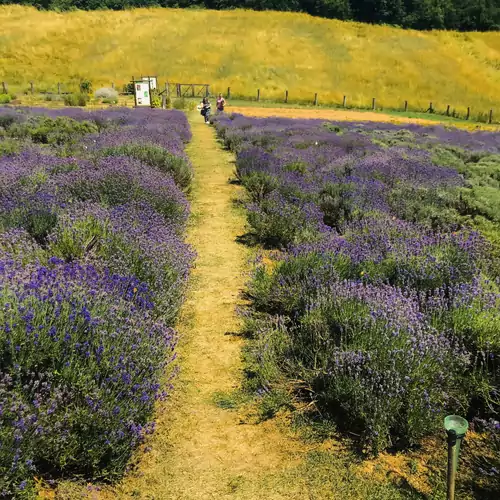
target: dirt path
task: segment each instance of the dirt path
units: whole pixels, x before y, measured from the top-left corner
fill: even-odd
[[[349,110],[327,109],[314,109],[286,108],[246,107],[230,106],[227,111],[258,117],[269,117],[274,116],[288,118],[318,119],[346,121],[372,121],[383,122],[428,124],[438,124],[438,121],[419,118],[400,117],[387,114],[364,111]]]
[[[139,477],[129,477],[115,493],[121,497],[157,499],[290,498],[259,489],[261,477],[293,461],[294,440],[285,439],[272,421],[259,425],[242,423],[238,412],[220,408],[214,402],[214,393],[228,392],[238,387],[241,379],[241,340],[230,333],[237,331],[239,326],[235,308],[240,300],[238,295],[244,286],[248,256],[246,248],[236,242],[236,237],[244,232],[244,217],[233,205],[232,200],[240,188],[228,182],[234,168],[232,155],[220,148],[216,141],[214,129],[202,123],[198,114],[191,121],[193,139],[187,150],[196,174],[192,195],[192,221],[188,231],[188,240],[195,248],[198,255],[191,282],[191,290],[185,304],[179,329],[183,337],[179,350],[181,370],[172,398],[159,417],[151,451],[142,458]]]
[[[233,112],[261,118],[268,117],[275,117],[311,119],[320,119],[338,121],[353,121],[358,122],[365,121],[369,121],[393,123],[411,123],[423,125],[443,125],[470,130],[498,130],[498,125],[481,124],[474,122],[454,121],[435,115],[433,119],[428,119],[394,114],[394,115],[377,112],[353,110],[332,109],[320,108],[316,109],[312,108],[292,108],[240,106],[228,106],[228,112]]]

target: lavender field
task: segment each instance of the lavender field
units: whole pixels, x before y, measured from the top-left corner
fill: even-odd
[[[176,368],[175,351],[177,336],[173,328],[184,294],[194,251],[183,241],[189,206],[186,196],[193,172],[183,149],[191,136],[185,114],[175,111],[113,109],[89,113],[79,109],[57,110],[0,108],[0,497],[28,497],[34,492],[34,476],[49,481],[62,477],[78,477],[90,480],[111,480],[122,475],[133,450],[154,430],[153,411],[155,401],[167,397]]]
[[[314,403],[314,418],[335,421],[339,429],[357,437],[367,453],[416,446],[425,436],[442,434],[443,416],[454,412],[470,419],[478,432],[488,432],[493,458],[484,461],[477,470],[499,488],[500,427],[498,415],[500,396],[500,133],[472,133],[450,129],[373,123],[340,123],[272,118],[258,119],[234,115],[215,118],[218,137],[237,155],[236,175],[246,189],[246,209],[250,232],[245,238],[263,247],[264,255],[256,263],[247,291],[252,307],[244,312],[246,332],[251,338],[248,350],[248,385],[266,401],[269,416],[289,402],[290,389],[294,399]]]

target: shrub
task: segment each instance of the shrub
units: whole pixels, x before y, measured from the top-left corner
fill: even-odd
[[[123,156],[102,158],[94,165],[84,163],[79,170],[54,176],[54,182],[58,187],[61,200],[71,199],[81,201],[89,201],[101,203],[105,206],[119,206],[131,201],[145,202],[153,207],[181,231],[188,216],[188,205],[181,190],[176,185],[172,177],[166,175],[133,159]]]
[[[31,118],[24,122],[12,125],[7,132],[10,137],[22,139],[27,138],[36,143],[61,146],[67,146],[76,143],[83,135],[97,132],[98,128],[94,122],[83,120],[79,121],[66,117],[60,117],[52,118],[44,116]]]
[[[90,95],[92,92],[92,90],[93,86],[91,81],[87,79],[85,79],[81,81],[79,87],[81,95],[82,94],[86,95]]]
[[[101,150],[103,155],[116,156],[129,156],[158,169],[165,173],[172,175],[177,185],[184,189],[189,188],[192,178],[192,172],[191,167],[187,160],[181,157],[172,154],[164,148],[151,144],[138,144],[126,144]]]
[[[299,205],[288,201],[278,194],[273,194],[258,205],[254,204],[248,205],[248,220],[258,239],[263,243],[270,246],[284,247],[290,244],[318,240],[321,231],[325,229],[322,219],[322,215],[316,204],[303,202]]]
[[[0,377],[0,404],[4,411],[0,415],[0,486],[3,492],[13,493],[36,473],[84,473],[90,477],[111,479],[122,474],[133,447],[154,429],[150,420],[155,400],[161,396],[159,381],[170,363],[175,340],[174,333],[152,318],[148,310],[150,300],[148,289],[132,278],[100,274],[91,267],[73,264],[63,265],[53,258],[50,267],[37,266],[13,269],[4,261],[0,267],[2,323],[0,331],[0,358],[2,362],[2,373]]]
[[[64,95],[63,99],[66,106],[78,106],[83,107],[87,105],[89,99],[87,94],[83,93],[79,93],[81,94],[70,94]]]
[[[117,102],[118,100],[118,93],[115,89],[111,88],[104,88],[106,87],[96,90],[94,94],[95,98],[103,100],[107,100],[111,102]]]
[[[11,102],[11,96],[8,94],[0,94],[0,104],[7,104]]]
[[[195,109],[197,105],[197,103],[193,100],[182,98],[177,98],[172,100],[172,105],[174,109],[183,110],[187,110],[191,111]]]
[[[153,295],[152,301],[156,310],[166,324],[173,324],[184,295],[184,289],[193,255],[188,246],[180,241],[176,227],[165,223],[165,219],[145,203],[129,203],[110,210],[97,206],[83,205],[72,210],[59,218],[58,225],[50,236],[49,254],[62,258],[67,262],[79,261],[92,262],[97,266],[120,275],[129,273],[142,282],[147,284]]]
[[[252,308],[244,313],[244,331],[252,338],[247,351],[248,388],[259,395],[289,392],[316,404],[320,418],[334,418],[342,428],[361,436],[368,450],[376,453],[390,446],[415,444],[427,433],[440,429],[444,413],[456,412],[495,417],[500,406],[499,295],[500,218],[498,208],[500,172],[499,134],[479,132],[472,134],[450,129],[363,123],[351,125],[279,118],[260,119],[233,115],[213,119],[220,139],[237,154],[236,175],[247,190],[249,222],[261,244],[279,249],[257,265],[247,290]]]

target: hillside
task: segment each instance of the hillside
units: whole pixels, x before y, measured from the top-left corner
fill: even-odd
[[[484,0],[480,1],[462,0],[289,0],[0,0],[4,4],[34,5],[47,10],[63,11],[72,9],[91,10],[104,9],[121,10],[142,7],[170,7],[215,9],[219,10],[241,8],[263,11],[305,12],[312,15],[326,18],[358,21],[420,29],[443,29],[465,31],[481,31],[498,30],[500,23],[500,0]]]
[[[407,99],[411,109],[427,108],[430,100],[440,110],[448,104],[462,112],[468,105],[476,114],[500,106],[500,33],[471,33],[406,31],[394,28],[315,18],[302,14],[270,12],[157,9],[55,13],[17,6],[2,6],[0,10],[0,81],[8,81],[11,91],[24,91],[31,79],[37,86],[54,87],[58,81],[75,84],[83,78],[91,79],[95,86],[126,83],[132,75],[155,74],[163,81],[210,83],[213,91],[223,90],[230,86],[234,95],[254,96],[259,87],[263,99],[282,97],[287,88],[291,99],[311,100],[317,91],[320,103],[341,102],[344,94],[352,105],[367,106],[375,96],[379,107],[400,107]]]

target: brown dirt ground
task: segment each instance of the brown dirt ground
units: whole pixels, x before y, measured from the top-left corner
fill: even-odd
[[[497,125],[482,124],[474,122],[466,122],[434,119],[432,120],[421,118],[417,118],[364,111],[332,109],[316,109],[310,108],[306,109],[300,108],[259,107],[227,106],[227,113],[239,113],[249,116],[262,118],[267,117],[277,117],[303,119],[320,119],[336,121],[353,121],[357,122],[368,121],[392,123],[413,123],[423,125],[445,125],[470,130],[486,130],[497,131],[500,127]]]

